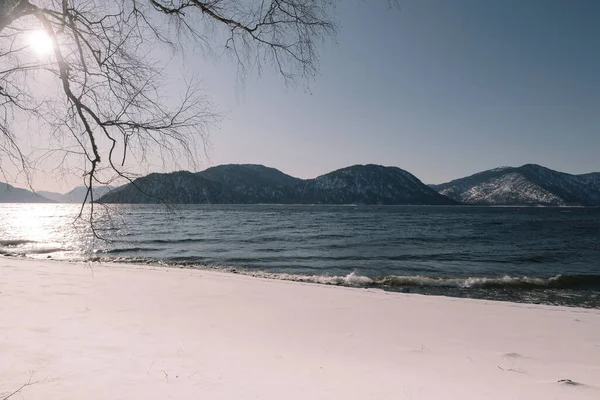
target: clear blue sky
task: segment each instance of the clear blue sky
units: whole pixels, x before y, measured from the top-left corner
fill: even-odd
[[[600,1],[516,0],[490,1],[468,0],[400,0],[400,10],[389,10],[378,1],[367,2],[344,0],[338,5],[336,18],[340,25],[337,44],[327,45],[322,55],[320,75],[310,84],[310,93],[302,88],[287,88],[273,71],[267,69],[261,78],[249,77],[243,88],[235,85],[235,67],[224,59],[218,62],[189,58],[187,64],[201,69],[208,91],[227,119],[210,134],[213,148],[206,166],[224,163],[262,163],[299,177],[313,177],[337,168],[359,163],[374,163],[397,166],[410,171],[426,183],[437,183],[498,166],[536,163],[569,173],[600,171]]]
[[[319,75],[305,87],[288,87],[273,69],[265,68],[261,77],[250,74],[243,85],[237,83],[236,64],[225,56],[218,60],[187,51],[184,63],[173,61],[170,66],[171,78],[193,71],[203,79],[206,91],[225,119],[209,133],[213,147],[201,168],[227,163],[258,163],[274,167],[294,176],[311,178],[335,169],[355,164],[374,163],[399,167],[409,171],[426,183],[439,183],[499,166],[535,163],[569,173],[600,172],[600,0],[399,0],[400,10],[386,7],[386,1],[340,0],[334,17],[340,26],[337,43],[329,43],[323,48]],[[76,174],[68,174],[60,179],[41,175],[34,178],[34,187],[39,190],[67,191],[82,181]]]

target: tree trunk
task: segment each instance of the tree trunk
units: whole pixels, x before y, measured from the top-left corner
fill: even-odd
[[[0,32],[1,32],[14,21],[19,18],[26,15],[31,13],[33,9],[32,5],[26,0],[6,0],[4,4],[0,5]]]

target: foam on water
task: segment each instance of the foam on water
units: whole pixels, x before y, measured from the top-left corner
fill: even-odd
[[[128,258],[118,257],[96,257],[91,261],[97,261],[150,264],[171,267],[203,269],[240,274],[261,278],[321,284],[357,287],[377,287],[397,289],[418,287],[427,288],[484,289],[589,289],[600,290],[600,275],[558,275],[551,277],[513,277],[506,275],[498,277],[472,277],[458,278],[427,276],[398,276],[372,277],[361,275],[355,270],[345,275],[298,274],[281,272],[275,272],[221,265],[207,265],[184,262],[170,262],[141,257]]]
[[[355,271],[352,272],[344,276],[309,275],[267,272],[259,271],[249,271],[247,270],[239,271],[235,268],[235,272],[240,272],[246,275],[257,277],[272,279],[285,280],[300,282],[315,283],[322,284],[361,287],[372,285],[375,282],[371,278],[364,276],[357,275]],[[231,271],[230,268],[225,270]]]
[[[35,243],[35,241],[24,239],[11,239],[7,240],[0,240],[0,247],[15,247],[27,244]]]
[[[457,278],[450,278],[419,276],[391,276],[376,281],[376,283],[383,285],[396,286],[431,286],[444,287],[467,288],[520,288],[524,289],[531,288],[562,288],[564,289],[582,287],[600,287],[600,276],[596,275],[571,275],[565,276],[561,275],[545,278],[522,276],[511,276],[506,275],[499,277],[479,277]]]
[[[339,276],[305,275],[299,274],[277,273],[236,270],[234,271],[254,276],[267,278],[336,285],[367,287],[377,286],[398,288],[405,287],[430,287],[467,289],[486,288],[543,289],[548,288],[558,289],[591,288],[600,288],[600,276],[594,275],[581,275],[565,276],[559,275],[549,278],[527,277],[512,277],[508,276],[496,277],[480,277],[452,278],[417,276],[391,276],[380,278],[375,278],[358,275],[355,271],[347,275]]]

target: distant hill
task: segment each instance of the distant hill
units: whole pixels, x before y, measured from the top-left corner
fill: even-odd
[[[424,184],[411,174],[399,168],[374,165],[358,165],[338,170],[314,179],[304,180],[287,175],[278,170],[260,165],[244,164],[216,166],[195,174],[184,171],[167,174],[151,174],[115,190],[101,198],[100,202],[113,203],[157,203],[163,200],[168,203],[180,204],[191,203],[248,204],[264,203],[277,204],[456,204],[456,202],[441,195]]]
[[[44,197],[53,201],[54,202],[62,203],[63,201],[63,194],[47,191],[36,191],[36,193]]]
[[[600,173],[592,173],[580,175],[573,175],[556,171],[534,164],[527,164],[520,167],[503,167],[481,172],[473,175],[446,183],[430,186],[440,193],[457,201],[469,204],[502,205],[567,205],[600,206]]]
[[[87,186],[78,186],[69,192],[64,194],[55,193],[55,192],[42,191],[36,192],[39,194],[56,202],[61,203],[81,203],[84,201],[87,191]],[[94,201],[98,199],[115,188],[111,186],[93,186]]]
[[[16,188],[9,184],[0,182],[0,203],[53,203],[54,201],[38,194],[25,189]]]

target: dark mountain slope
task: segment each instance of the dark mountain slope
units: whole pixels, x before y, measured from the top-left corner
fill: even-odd
[[[227,165],[208,169],[199,173],[180,172],[168,174],[153,174],[136,180],[134,184],[128,184],[104,196],[100,202],[115,203],[156,203],[162,201],[175,204],[190,203],[253,204],[260,203],[283,204],[457,204],[452,200],[448,199],[425,185],[411,174],[399,168],[374,165],[358,165],[338,170],[314,179],[303,180],[286,175],[277,170],[258,165]],[[135,185],[142,189],[147,195],[140,192]]]
[[[164,202],[172,204],[198,204],[232,202],[234,198],[229,191],[220,184],[204,178],[188,171],[180,171],[166,174],[153,173],[135,180],[134,184],[130,183],[108,193],[99,200],[103,203],[159,203]]]
[[[260,165],[250,164],[230,164],[213,167],[201,172],[197,173],[197,175],[217,183],[225,187],[232,193],[234,202],[240,204],[273,203],[288,203],[293,201],[291,188],[301,182],[301,179],[287,175],[276,169]]]

